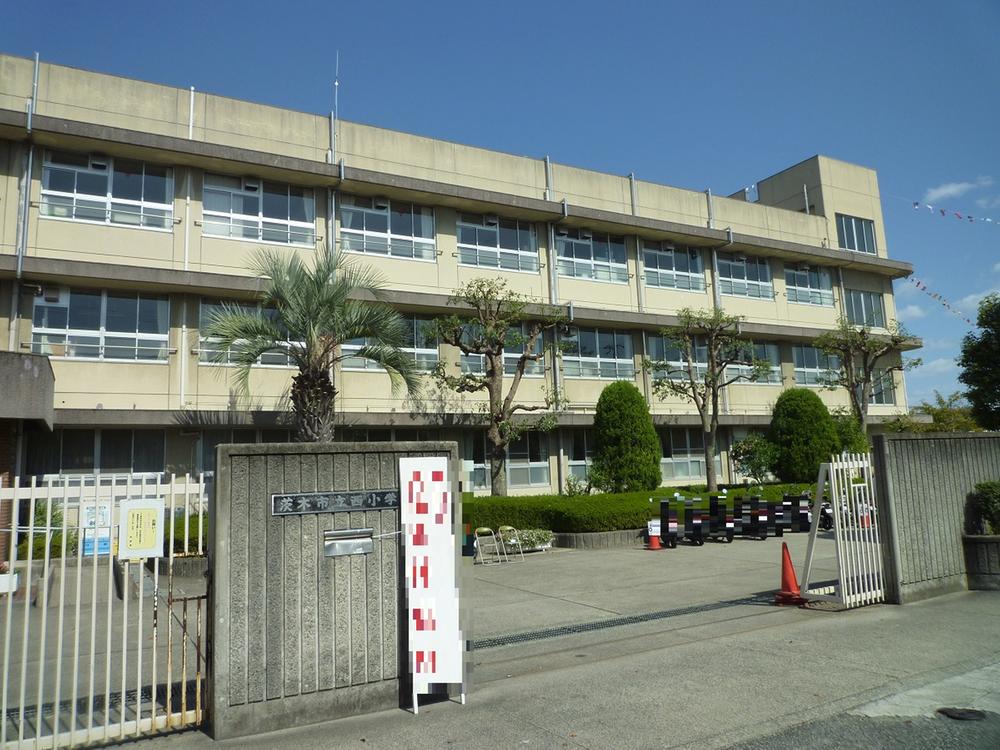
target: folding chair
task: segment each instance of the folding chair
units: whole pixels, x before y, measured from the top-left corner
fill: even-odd
[[[498,537],[505,557],[508,562],[513,562],[510,558],[511,553],[516,552],[520,557],[520,561],[524,560],[522,545],[519,537],[519,533],[517,529],[508,525],[503,525],[498,528]]]
[[[501,555],[506,556],[493,530],[488,527],[477,527],[474,532],[476,549],[476,556],[481,564],[487,565],[500,563],[504,561]]]

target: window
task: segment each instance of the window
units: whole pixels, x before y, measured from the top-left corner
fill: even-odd
[[[25,467],[27,475],[36,476],[76,474],[95,474],[162,473],[165,467],[165,434],[163,430],[149,429],[58,429],[50,433],[34,429],[25,431]]]
[[[582,481],[586,481],[588,472],[593,459],[595,447],[593,430],[585,429],[577,429],[572,431],[572,441],[568,463],[570,476],[574,477]]]
[[[846,299],[845,304],[848,321],[853,324],[872,327],[885,328],[886,324],[886,318],[883,295],[880,293],[855,290],[846,290]]]
[[[216,448],[222,444],[281,443],[291,441],[293,433],[289,429],[277,428],[264,429],[248,428],[242,428],[203,430],[200,436],[201,471],[210,474],[214,474],[216,467]]]
[[[664,482],[680,479],[704,479],[707,475],[704,453],[703,431],[696,427],[678,427],[661,430],[660,435],[663,456],[661,460],[661,476]],[[716,472],[721,475],[721,457],[715,455]]]
[[[504,349],[504,375],[513,375],[516,371],[517,364],[526,347],[527,326],[523,323],[519,331],[513,328],[508,331],[507,339]],[[462,353],[460,359],[462,373],[485,374],[485,355],[467,354]],[[524,377],[541,377],[544,373],[544,359],[525,361]],[[543,335],[539,335],[534,342],[533,354],[541,355],[543,351]],[[466,326],[464,333],[467,339],[473,339],[477,334],[476,329],[470,326]]]
[[[635,377],[632,337],[631,332],[599,329],[587,329],[573,328],[566,337],[566,346],[563,357],[564,375],[569,378],[630,379]]]
[[[433,209],[404,201],[356,196],[342,196],[341,201],[341,220],[340,235],[342,248],[346,251],[434,261],[436,255]]]
[[[874,231],[874,225],[872,220],[845,215],[837,213],[836,218],[839,248],[872,254],[877,254]]]
[[[558,257],[558,271],[559,275],[619,283],[628,283],[628,275],[624,237],[605,234],[582,229],[562,229],[557,230],[556,245]]]
[[[279,244],[315,245],[315,203],[312,189],[293,186],[287,184],[256,179],[206,174],[204,180],[203,213],[203,232],[208,235],[253,240]]]
[[[471,490],[483,490],[490,489],[490,465],[487,459],[486,440],[486,432],[478,431],[467,434],[464,441],[464,460],[472,464],[472,469],[470,475]]]
[[[167,298],[127,292],[66,289],[44,289],[43,296],[35,298],[32,326],[32,352],[58,357],[123,360],[166,361],[168,352],[169,303]]]
[[[434,324],[433,319],[421,316],[403,315],[406,330],[404,346],[400,349],[412,357],[421,371],[429,371],[437,365],[439,357],[438,341],[434,332]],[[373,340],[360,338],[343,343],[342,350],[345,358],[341,361],[343,369],[354,370],[383,370],[380,366],[372,361],[357,355],[362,347],[374,344]]]
[[[172,228],[173,216],[173,195],[172,172],[170,168],[129,159],[57,152],[46,153],[43,168],[40,211],[42,215],[83,221],[168,230]]]
[[[741,256],[724,253],[718,253],[718,264],[721,294],[766,299],[773,299],[773,287],[770,266],[767,259]]]
[[[827,385],[836,377],[840,367],[839,359],[834,355],[829,355],[812,346],[793,346],[793,357],[795,372],[795,381],[797,385]]]
[[[668,377],[673,380],[684,380],[688,378],[688,364],[681,351],[673,342],[660,335],[652,335],[647,338],[647,351],[651,362],[664,362],[670,366],[669,374],[666,368],[652,371],[654,378],[661,378]],[[707,371],[708,358],[707,341],[698,337],[695,341],[694,352],[695,376],[699,379],[703,378]]]
[[[518,271],[535,272],[539,271],[539,261],[534,228],[532,224],[524,220],[510,219],[494,216],[462,213],[457,225],[459,264]]]
[[[200,304],[199,319],[199,326],[202,333],[206,331],[213,317],[229,309],[253,314],[261,309],[254,303],[226,300],[208,300],[202,299]],[[219,339],[201,335],[199,339],[199,363],[204,364],[216,364],[231,365],[237,361],[232,349],[223,349]],[[288,367],[295,365],[286,351],[271,351],[262,355],[258,360],[258,365]],[[265,315],[273,319],[277,316],[274,310],[264,310]]]
[[[873,373],[872,390],[870,403],[877,405],[895,405],[895,400],[894,391],[895,385],[892,372],[888,372],[884,370],[877,370]]]
[[[785,271],[786,291],[788,301],[796,303],[829,306],[834,305],[831,276],[827,269],[805,266],[794,267],[786,265]]]
[[[508,445],[507,454],[507,470],[508,482],[511,487],[538,486],[550,486],[547,437],[545,433],[528,431],[522,434],[519,438]]]
[[[643,260],[645,281],[648,286],[697,291],[702,291],[706,288],[701,251],[690,248],[676,248],[670,244],[645,240],[643,244]]]
[[[737,381],[737,384],[751,383],[756,384],[782,384],[780,352],[778,343],[753,343],[753,359],[766,361],[770,363],[771,367],[767,374],[755,381]],[[747,365],[731,365],[727,368],[727,379],[740,374],[749,377],[752,367]]]

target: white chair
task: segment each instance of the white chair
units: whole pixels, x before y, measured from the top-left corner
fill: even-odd
[[[514,552],[520,557],[520,562],[524,560],[522,545],[519,533],[517,529],[508,525],[503,525],[498,528],[498,538],[505,557],[506,561],[513,562],[511,557]]]
[[[474,532],[476,551],[474,562],[475,564],[476,557],[482,565],[497,564],[503,562],[506,555],[496,535],[492,529],[488,527],[477,527]]]

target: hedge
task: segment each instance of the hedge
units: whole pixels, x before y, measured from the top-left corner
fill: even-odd
[[[510,497],[472,497],[467,494],[463,499],[463,522],[473,529],[482,525],[496,530],[500,525],[509,525],[520,529],[538,528],[565,533],[597,532],[643,528],[648,520],[660,517],[659,500],[669,498],[677,491],[686,496],[700,496],[707,509],[706,486],[687,487],[662,487],[652,491],[570,497],[557,495]],[[766,502],[780,500],[785,493],[799,494],[811,486],[804,484],[775,484],[749,488],[739,485],[731,488],[730,494],[737,497],[746,494],[761,495]]]

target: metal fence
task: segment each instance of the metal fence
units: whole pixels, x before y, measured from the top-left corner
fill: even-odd
[[[0,748],[70,747],[131,737],[201,723],[203,716],[205,669],[206,578],[203,574],[210,489],[203,476],[120,475],[31,479],[0,490],[0,501],[10,509],[11,524],[0,531],[10,540],[6,570],[10,591],[1,597],[3,684],[0,693]],[[116,555],[122,501],[138,498],[162,498],[165,507],[164,556],[142,561],[120,560]]]

